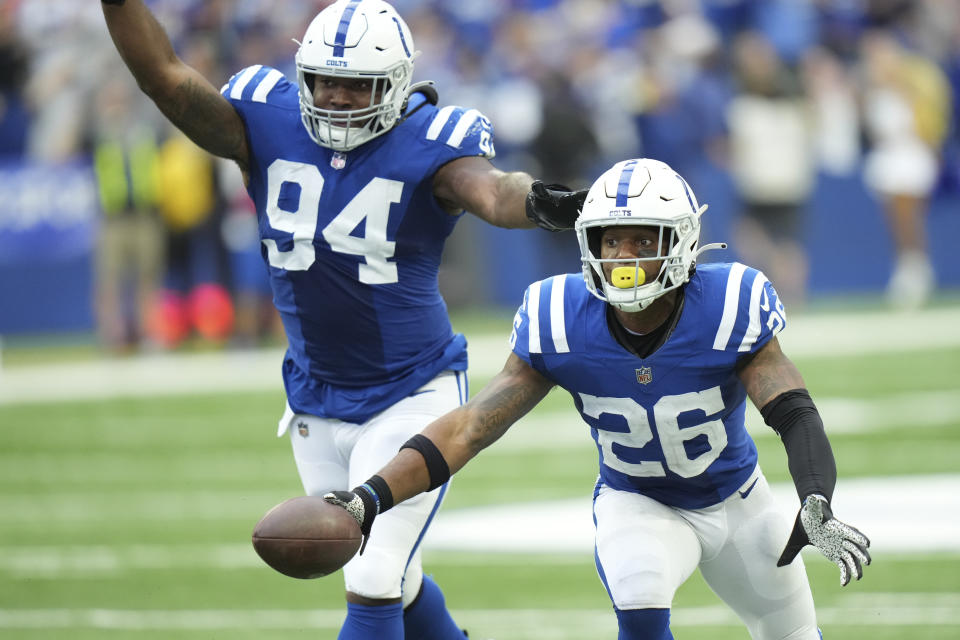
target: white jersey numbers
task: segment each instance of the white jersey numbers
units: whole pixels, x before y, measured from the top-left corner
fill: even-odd
[[[390,284],[398,281],[397,264],[388,261],[394,254],[396,243],[387,240],[387,226],[391,204],[400,202],[404,183],[380,178],[373,178],[322,231],[323,236],[335,252],[364,256],[367,264],[359,264],[359,281],[368,284]],[[350,234],[366,219],[364,236],[355,236]]]
[[[318,220],[320,197],[325,180],[316,166],[278,159],[268,167],[268,190],[266,212],[269,223],[273,229],[289,233],[293,236],[293,248],[288,251],[281,251],[273,239],[262,239],[263,244],[267,247],[269,263],[274,267],[295,271],[308,270],[315,260],[315,249],[313,243]],[[299,186],[300,190],[297,208],[293,211],[282,209],[279,205],[284,185],[289,183]]]
[[[398,282],[397,265],[388,260],[394,256],[395,242],[387,240],[387,229],[391,205],[401,202],[404,183],[375,177],[352,198],[339,214],[322,229],[322,236],[334,252],[360,256],[365,260],[359,264],[358,281],[367,284],[388,284]],[[278,159],[268,167],[267,219],[271,228],[292,234],[293,249],[281,252],[275,240],[263,239],[271,266],[293,271],[307,270],[316,260],[314,241],[319,220],[319,203],[324,184],[324,179],[317,166]],[[300,189],[295,210],[280,207],[280,202],[284,194],[284,185],[294,185]],[[363,223],[363,235],[352,234]]]
[[[630,398],[604,398],[580,393],[584,414],[597,420],[598,443],[603,453],[603,464],[616,471],[635,477],[662,477],[667,474],[662,463],[654,460],[627,462],[617,455],[614,445],[632,449],[641,449],[653,440],[655,427],[667,466],[671,472],[685,478],[697,476],[707,469],[720,455],[727,444],[727,435],[722,421],[718,419],[710,420],[691,426],[680,428],[679,417],[685,413],[701,412],[708,416],[721,412],[724,406],[720,388],[714,387],[704,391],[661,397],[653,407],[654,424],[651,425],[646,408]],[[624,417],[629,431],[613,431],[601,422],[601,414]],[[701,435],[705,436],[707,448],[693,459],[688,456],[685,444]]]

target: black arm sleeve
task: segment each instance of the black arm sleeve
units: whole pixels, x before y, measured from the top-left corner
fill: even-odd
[[[789,469],[801,502],[811,494],[821,494],[830,502],[835,487],[837,474],[835,460],[818,411],[806,389],[794,389],[781,394],[765,405],[760,411],[766,423],[779,434],[786,450]]]

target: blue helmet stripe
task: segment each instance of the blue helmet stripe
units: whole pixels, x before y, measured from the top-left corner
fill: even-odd
[[[695,212],[697,211],[697,207],[694,202],[691,190],[689,186],[685,180],[677,173],[677,177],[681,182],[682,184],[692,211]]]
[[[616,200],[616,207],[626,207],[628,203],[629,186],[636,164],[636,160],[631,160],[624,165],[618,185]]]
[[[346,39],[346,35],[356,7],[360,4],[361,0],[352,0],[343,11],[338,27],[333,50],[333,57],[343,57]]]
[[[398,18],[394,15],[393,20],[397,27],[400,38],[408,59],[411,55],[411,53],[405,39],[403,31]]]

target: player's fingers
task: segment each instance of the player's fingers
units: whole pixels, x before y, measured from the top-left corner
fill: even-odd
[[[846,549],[852,554],[864,565],[870,565],[872,559],[865,547],[858,545],[855,541],[845,540],[843,544]]]
[[[840,525],[845,537],[854,542],[861,547],[865,548],[870,546],[870,540],[861,532],[852,526],[838,522]]]
[[[852,567],[854,576],[858,580],[862,579],[863,571],[861,558],[859,556],[848,549],[844,553],[844,558],[847,565]]]
[[[846,586],[854,576],[858,581],[862,576],[862,567],[857,559],[850,553],[844,550],[842,550],[840,554],[840,560],[843,564],[846,570],[846,582],[841,586]]]
[[[840,559],[835,561],[837,565],[840,569],[840,582],[842,587],[847,585],[849,583],[851,574],[849,569],[843,559]]]

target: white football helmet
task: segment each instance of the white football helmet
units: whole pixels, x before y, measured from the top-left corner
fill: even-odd
[[[409,28],[392,6],[381,0],[338,0],[317,15],[307,29],[295,58],[298,79],[302,120],[311,138],[321,146],[341,151],[348,151],[390,130],[401,117],[413,72],[413,61],[417,54]],[[370,80],[372,85],[370,104],[363,108],[346,111],[327,110],[314,106],[313,91],[314,75],[321,75]]]
[[[595,296],[624,311],[631,312],[642,310],[663,294],[679,287],[689,280],[699,254],[709,249],[726,248],[726,244],[712,244],[698,249],[700,230],[700,217],[707,207],[699,205],[693,192],[685,180],[664,162],[648,159],[632,159],[617,163],[597,179],[589,190],[575,227],[580,247],[583,274],[588,290]],[[604,228],[617,225],[644,226],[658,228],[661,241],[655,254],[631,259],[602,259],[600,243]],[[640,263],[662,261],[657,277],[647,279]],[[618,263],[618,268],[610,275],[617,283],[610,283],[603,271],[603,263]]]

